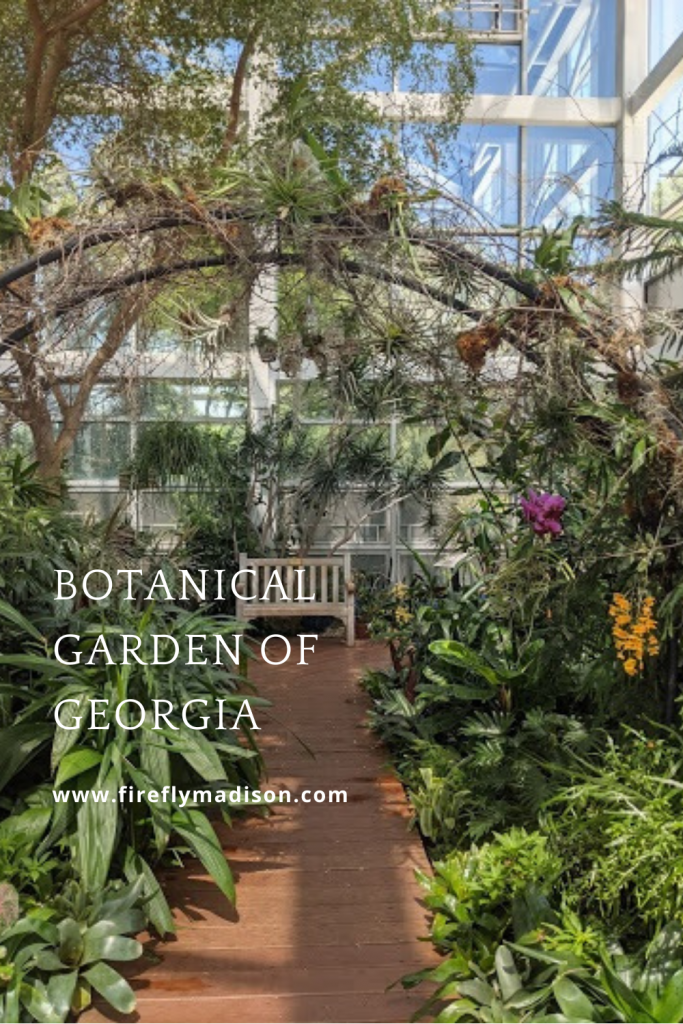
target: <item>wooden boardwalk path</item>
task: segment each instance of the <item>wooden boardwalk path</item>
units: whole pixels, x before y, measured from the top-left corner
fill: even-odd
[[[231,908],[197,865],[170,874],[164,885],[175,912],[179,932],[172,942],[153,945],[153,953],[130,974],[138,999],[138,1014],[127,1019],[91,1011],[85,1021],[138,1020],[145,1022],[334,1022],[407,1021],[426,995],[385,989],[406,972],[435,962],[429,944],[417,940],[428,930],[413,869],[428,867],[419,838],[407,828],[408,812],[403,789],[386,768],[386,754],[363,724],[368,704],[356,683],[365,668],[385,663],[384,650],[365,641],[350,650],[337,641],[318,643],[307,667],[291,662],[276,668],[260,664],[251,672],[261,694],[272,701],[275,721],[256,711],[268,763],[270,789],[348,790],[348,804],[296,803],[278,806],[270,818],[248,820],[224,832],[225,850],[237,878],[237,908]],[[312,758],[292,734],[298,736],[315,754]]]

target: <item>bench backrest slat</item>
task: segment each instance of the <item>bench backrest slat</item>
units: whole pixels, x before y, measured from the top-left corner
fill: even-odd
[[[240,552],[239,569],[253,571],[241,578],[238,590],[242,595],[237,602],[237,617],[241,620],[270,616],[329,615],[343,619],[346,625],[347,644],[354,645],[354,603],[350,555],[323,557],[277,557],[254,558]],[[288,599],[283,599],[281,590],[275,583],[264,595],[265,589],[276,569]],[[299,601],[300,594],[304,597],[315,595],[314,601]]]

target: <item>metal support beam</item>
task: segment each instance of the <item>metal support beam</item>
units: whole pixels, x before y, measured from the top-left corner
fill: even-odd
[[[248,377],[249,411],[250,423],[256,428],[262,425],[270,414],[277,401],[277,373],[261,359],[254,343],[259,331],[263,330],[272,336],[278,336],[277,300],[278,284],[277,270],[273,269],[264,272],[260,277],[250,296],[248,313],[249,329]],[[248,134],[252,140],[256,135],[265,113],[273,99],[274,89],[264,72],[273,72],[273,60],[267,53],[260,53],[253,58],[246,85],[246,110]]]
[[[584,127],[588,125],[600,127],[614,126],[622,118],[623,106],[620,97],[586,98],[517,95],[507,96],[482,94],[471,97],[462,120],[466,123],[491,123],[516,126],[551,126]],[[400,122],[438,123],[447,120],[449,115],[447,98],[440,94],[390,93],[368,93],[363,95],[386,118]]]
[[[627,101],[628,114],[632,117],[647,117],[675,84],[680,81],[683,76],[683,34],[680,34],[653,69],[640,83]]]
[[[642,110],[634,114],[629,107],[629,100],[645,77],[648,65],[649,5],[642,0],[620,0],[618,8],[617,39],[618,63],[617,67],[618,85],[624,98],[624,111],[617,135],[616,174],[616,196],[623,203],[634,209],[642,208],[645,202],[646,190],[645,178],[648,153],[648,129],[647,116]],[[643,288],[641,283],[636,281],[627,283],[620,291],[619,298],[622,311],[633,318],[634,327],[638,327],[639,315],[643,302]],[[627,257],[629,251],[623,250],[619,255]]]

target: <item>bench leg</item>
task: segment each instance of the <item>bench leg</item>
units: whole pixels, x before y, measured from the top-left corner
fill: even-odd
[[[347,646],[355,646],[355,610],[353,604],[347,612],[346,625],[346,642]]]

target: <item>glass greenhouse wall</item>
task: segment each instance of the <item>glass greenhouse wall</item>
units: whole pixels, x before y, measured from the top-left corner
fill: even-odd
[[[362,83],[369,98],[394,120],[394,136],[415,179],[436,185],[449,202],[436,199],[421,214],[439,226],[453,231],[473,249],[521,267],[528,258],[530,242],[542,229],[566,225],[575,217],[598,215],[602,201],[615,197],[654,212],[677,213],[683,188],[683,151],[680,144],[683,95],[683,2],[671,0],[467,0],[455,21],[471,35],[477,67],[476,85],[455,144],[445,147],[415,126],[439,125],[449,81],[436,69],[427,88],[405,68],[381,65]],[[290,396],[293,383],[276,365],[264,364],[249,341],[274,315],[263,300],[255,300],[250,308],[241,351],[212,365],[210,373],[174,336],[162,335],[138,355],[133,337],[128,352],[94,391],[69,466],[73,494],[80,509],[108,513],[125,497],[133,524],[139,528],[171,529],[174,521],[173,496],[154,489],[129,493],[125,478],[127,465],[144,424],[161,419],[216,425],[257,423]],[[401,576],[401,565],[411,560],[404,543],[427,556],[434,546],[418,505],[408,501],[370,516],[343,543],[368,565]],[[649,301],[681,305],[678,284],[649,282]],[[337,521],[333,509],[317,544],[321,552],[349,529],[349,519]],[[586,264],[605,253],[585,231],[581,250]],[[303,421],[321,423],[321,415],[296,403]],[[305,361],[299,376],[304,383],[316,376],[313,365]],[[392,444],[401,443],[390,421],[383,425]],[[449,488],[454,495],[468,483],[455,478]]]

